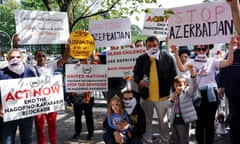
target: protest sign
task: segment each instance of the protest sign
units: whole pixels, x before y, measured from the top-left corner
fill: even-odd
[[[169,45],[181,45],[179,46],[187,45],[202,44],[225,43],[229,43],[230,39],[233,34],[234,26],[232,19],[231,11],[229,6],[224,0],[219,2],[211,2],[200,4],[188,6],[173,8],[172,11],[174,11],[174,15],[170,16],[169,21]]]
[[[71,43],[70,46],[70,53],[73,58],[80,59],[85,59],[89,58],[92,54],[95,48],[95,43],[94,39],[90,33],[83,31],[74,31],[76,32],[72,32],[70,36]]]
[[[14,12],[15,14],[16,32],[19,36],[20,39],[19,44],[24,44],[28,45],[33,44],[65,44],[68,42],[69,36],[69,26],[68,17],[66,12],[59,12],[39,11],[19,10],[15,10]]]
[[[5,122],[24,118],[34,116],[40,114],[52,112],[62,110],[65,108],[64,103],[64,99],[62,81],[62,75],[57,75],[53,76],[44,76],[31,78],[17,79],[5,80],[1,80],[0,86],[1,88],[1,97],[4,115],[3,119]]]
[[[108,89],[107,67],[106,65],[98,64],[100,65],[88,64],[83,64],[79,65],[73,64],[67,64],[65,65],[66,71],[65,70],[66,77],[65,75],[66,87],[66,91],[69,92],[78,92],[83,91],[81,92],[92,91],[107,91]]]
[[[89,23],[89,28],[90,32],[94,38],[96,43],[96,47],[118,46],[121,45],[130,45],[131,43],[131,26],[130,19],[128,18],[121,18],[117,19],[101,20],[90,20]]]
[[[107,51],[107,59],[108,73],[108,77],[121,77],[132,76],[133,74],[133,68],[135,64],[137,57],[146,52],[145,48],[124,48],[126,49],[113,50]]]
[[[164,9],[160,8],[150,8],[152,9],[148,9],[148,10],[145,14],[145,16],[144,21],[142,34],[149,35],[154,35],[158,37],[167,37],[168,29],[168,18],[163,15],[164,13]]]

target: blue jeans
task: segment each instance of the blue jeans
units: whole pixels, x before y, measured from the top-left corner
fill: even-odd
[[[21,144],[31,144],[32,142],[32,133],[33,119],[31,116],[30,118],[26,118],[18,120],[11,121],[3,123],[2,130],[2,144],[14,144],[16,132],[18,126],[19,126],[20,136]]]

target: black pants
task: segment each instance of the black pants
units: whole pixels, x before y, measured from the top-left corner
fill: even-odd
[[[230,135],[231,143],[234,144],[240,144],[240,140],[239,136],[240,132],[240,96],[239,92],[235,93],[233,92],[231,93],[226,93],[227,97],[228,97],[229,105],[229,110],[230,118],[229,122],[230,130]]]
[[[202,98],[200,107],[195,107],[197,112],[198,118],[198,119],[196,122],[196,136],[198,144],[213,144],[214,140],[214,136],[215,130],[214,126],[215,116],[218,106],[218,101],[216,102],[208,102],[207,93],[207,91],[201,91]]]
[[[1,144],[2,136],[3,123],[3,119],[4,118],[0,117],[0,144]]]
[[[94,104],[94,98],[91,98],[89,103],[88,104],[84,103],[80,104],[74,104],[74,108],[75,122],[75,134],[80,134],[82,129],[82,120],[81,122],[82,113],[84,110],[84,114],[86,119],[87,128],[88,132],[88,135],[93,135],[94,127],[93,117],[93,113],[92,109]]]

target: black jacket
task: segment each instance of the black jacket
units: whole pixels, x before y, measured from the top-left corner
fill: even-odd
[[[159,59],[160,60],[156,60],[157,64],[157,67],[159,82],[160,98],[169,95],[173,80],[177,73],[176,74],[176,70],[174,62],[171,56],[165,52],[160,52]],[[137,58],[136,63],[134,67],[133,74],[134,72],[134,81],[139,84],[139,83],[143,78],[144,75],[147,75],[149,78],[150,68],[151,64],[149,56],[146,54],[142,54],[144,55],[141,55]],[[140,86],[139,90],[142,95],[142,98],[147,99],[149,96],[148,88],[145,87],[141,88]]]

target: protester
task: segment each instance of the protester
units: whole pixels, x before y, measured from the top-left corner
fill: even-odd
[[[145,132],[145,127],[146,129],[145,122],[145,115],[140,105],[139,98],[140,98],[138,93],[135,92],[130,90],[125,90],[122,95],[123,103],[125,107],[125,111],[127,112],[130,122],[131,128],[129,132],[131,134],[131,138],[128,139],[128,144],[142,144],[141,140],[142,138],[142,136]],[[104,129],[105,127],[106,132],[105,132],[103,137],[106,144],[113,144],[120,143],[121,139],[120,132],[110,127],[107,122],[107,118],[106,118],[103,124]],[[122,129],[122,127],[126,127],[124,126],[128,124],[123,124],[118,128]]]
[[[48,113],[35,116],[35,125],[38,141],[39,144],[44,144],[48,143],[46,142],[45,123],[46,120],[48,125],[48,130],[49,140],[51,144],[56,144],[56,138],[57,140],[56,133],[56,124],[57,112],[50,112],[52,113]],[[37,63],[33,68],[37,76],[41,76],[45,75],[52,76],[57,68],[58,67],[62,66],[68,60],[69,54],[68,48],[66,48],[63,56],[62,59],[48,63],[46,63],[47,61],[47,56],[45,52],[41,50],[36,51],[35,55],[35,59]]]
[[[240,131],[240,122],[239,124],[240,118],[240,113],[239,111],[240,107],[240,103],[239,88],[240,78],[239,73],[240,69],[239,65],[240,61],[240,37],[238,34],[233,40],[233,44],[237,46],[237,48],[234,52],[234,56],[233,63],[232,65],[225,68],[220,69],[219,76],[219,89],[221,90],[220,93],[224,94],[224,91],[228,100],[229,112],[230,118],[229,116],[230,135],[231,143],[234,144],[238,144],[240,143],[240,139],[238,138]],[[229,47],[231,47],[230,44]]]
[[[172,125],[171,129],[172,131],[173,140],[174,144],[188,144],[189,142],[189,124],[194,121],[197,120],[197,114],[194,107],[193,102],[193,96],[197,88],[197,83],[193,66],[189,65],[188,67],[191,74],[191,80],[190,78],[189,88],[186,79],[184,76],[179,75],[175,77],[173,85],[174,85],[175,92],[171,95],[170,100],[170,106],[171,110],[170,117],[170,121]]]
[[[239,0],[226,0],[230,6],[232,14],[234,24],[238,34],[240,34],[240,13],[239,4]]]
[[[20,136],[20,140],[22,144],[31,144],[32,142],[32,133],[33,117],[27,117],[29,118],[20,119],[2,123],[1,126],[2,139],[1,140],[2,144],[13,144],[15,140],[16,131],[19,126]],[[15,48],[14,48],[9,51],[9,52],[7,56],[8,66],[0,70],[0,80],[11,79],[23,78],[30,77],[34,77],[35,75],[33,71],[28,68],[26,68],[23,61],[23,57],[22,53],[19,49]],[[3,103],[0,103],[0,116],[3,117],[2,107],[1,104]]]
[[[190,52],[187,47],[183,46],[179,47],[179,50],[172,48],[172,53],[173,51],[174,55],[173,54],[175,62],[177,62],[176,59],[177,58],[179,57],[175,57],[177,54],[179,56],[180,60],[183,65],[186,65],[187,63],[190,59]],[[189,71],[181,72],[176,65],[177,74],[180,75],[184,76],[186,78],[187,82],[189,82],[190,76],[190,75]]]
[[[164,52],[160,51],[160,44],[158,39],[154,36],[149,36],[146,41],[146,53],[142,55],[137,58],[136,63],[133,70],[135,82],[139,85],[139,92],[141,93],[142,99],[141,104],[146,116],[146,132],[143,136],[144,141],[148,143],[152,143],[152,139],[151,135],[152,129],[152,124],[153,110],[155,106],[157,114],[158,115],[160,136],[160,142],[164,144],[164,143],[168,143],[169,139],[169,130],[167,116],[167,108],[166,106],[168,102],[169,95],[173,80],[176,75],[176,70],[174,62],[171,56]]]
[[[136,40],[135,44],[135,48],[144,48],[145,46],[145,44],[143,40]]]
[[[124,77],[112,77],[108,78],[108,91],[105,93],[104,93],[108,103],[113,96],[118,95],[118,96],[121,95],[121,90],[125,87],[126,83],[126,81],[122,78]],[[110,48],[112,51],[117,50],[121,47],[117,46],[111,46]]]
[[[73,100],[74,106],[73,104],[74,110],[75,121],[74,125],[75,129],[75,133],[73,136],[74,140],[75,139],[79,138],[82,130],[82,116],[83,110],[86,119],[87,129],[88,133],[86,139],[89,140],[93,137],[94,129],[93,112],[94,98],[91,92],[85,91],[87,92],[79,92],[73,93]],[[88,64],[92,63],[91,60],[92,59],[81,59],[77,65],[86,64]]]
[[[183,66],[180,60],[179,56],[176,55],[177,65],[180,71],[187,71],[187,67],[186,66],[190,64],[194,66],[196,74],[198,84],[198,88],[200,91],[201,96],[195,104],[196,112],[197,110],[198,119],[196,122],[196,134],[197,142],[200,144],[204,144],[213,143],[214,141],[214,123],[216,111],[218,107],[217,84],[215,79],[216,71],[217,69],[225,67],[231,65],[233,61],[233,41],[232,39],[231,44],[231,45],[229,49],[229,56],[227,60],[221,60],[212,58],[208,58],[207,54],[209,53],[209,45],[195,45],[194,47],[196,54],[196,55],[195,59],[189,61],[187,65],[185,66]],[[171,45],[172,49],[176,49],[176,46],[172,46]]]
[[[115,130],[115,131],[119,132],[122,138],[121,143],[128,143],[128,141],[131,137],[131,134],[129,129],[130,125],[128,115],[124,108],[124,107],[121,100],[119,96],[115,95],[116,96],[112,97],[108,105],[108,114],[107,118],[108,126],[109,126]],[[122,128],[119,128],[119,126],[123,125],[126,124],[126,126]]]

